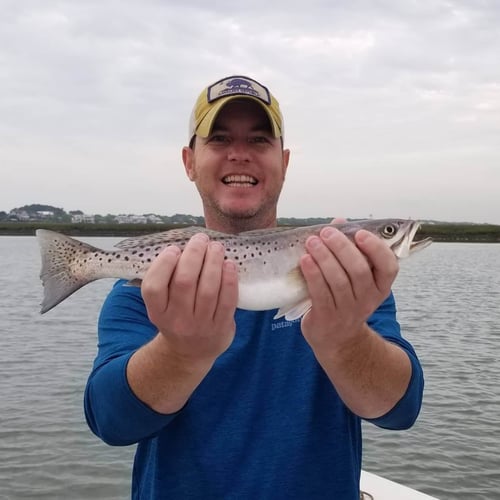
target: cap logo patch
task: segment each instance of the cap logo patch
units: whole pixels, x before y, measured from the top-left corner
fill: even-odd
[[[207,88],[207,101],[210,103],[220,98],[230,95],[242,95],[251,96],[259,99],[270,106],[271,103],[270,94],[267,88],[260,84],[256,81],[246,77],[238,76],[233,76],[219,81]]]

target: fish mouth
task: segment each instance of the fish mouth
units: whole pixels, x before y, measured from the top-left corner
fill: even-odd
[[[243,174],[230,174],[223,177],[222,181],[226,186],[235,187],[252,187],[257,185],[259,181],[254,177],[249,175]]]
[[[429,246],[432,242],[432,238],[428,237],[421,240],[414,241],[414,238],[417,232],[421,225],[421,222],[418,221],[414,221],[401,239],[397,246],[394,250],[397,257],[401,258],[406,257],[412,254]]]
[[[422,240],[414,241],[410,244],[410,253],[414,253],[415,252],[423,249],[430,245],[433,241],[431,237],[427,237]]]

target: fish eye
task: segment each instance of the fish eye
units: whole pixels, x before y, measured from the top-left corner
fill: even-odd
[[[389,224],[385,226],[384,227],[382,231],[382,235],[387,238],[391,238],[393,236],[397,233],[397,229],[395,225],[393,224]]]

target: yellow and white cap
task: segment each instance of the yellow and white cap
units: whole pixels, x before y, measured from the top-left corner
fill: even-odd
[[[283,119],[278,102],[268,89],[257,81],[245,76],[236,75],[227,77],[216,82],[209,86],[201,92],[196,102],[191,115],[189,125],[189,141],[196,135],[203,137],[208,137],[210,133],[215,120],[219,112],[225,104],[232,100],[245,98],[250,99],[260,104],[267,114],[269,118],[273,133],[276,138],[284,137],[284,126]]]

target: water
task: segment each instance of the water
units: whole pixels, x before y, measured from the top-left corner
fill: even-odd
[[[403,263],[395,288],[400,320],[406,335],[418,352],[426,373],[426,387],[423,410],[417,423],[411,430],[397,432],[381,430],[365,424],[364,468],[445,500],[500,498],[500,364],[500,245],[462,244],[435,244]],[[28,237],[0,237],[0,331],[0,499],[129,499],[133,447],[117,448],[105,445],[92,435],[85,424],[82,407],[83,390],[95,353],[96,321],[101,302],[112,284],[106,279],[89,285],[45,315],[38,314],[42,290],[38,279],[39,257],[35,239]],[[116,239],[86,238],[96,246],[110,247]]]
[[[385,432],[365,424],[365,468],[443,499],[500,499],[500,363],[498,356],[500,345],[500,244],[434,244],[421,253],[402,263],[403,268],[394,287],[399,311],[399,318],[406,336],[413,344],[423,365],[426,379],[423,409],[417,422],[411,430],[402,432]]]
[[[0,499],[125,499],[130,497],[130,482],[133,448],[115,448],[105,445],[92,435],[85,423],[82,406],[84,385],[95,355],[96,323],[101,300],[112,284],[106,280],[90,284],[51,313],[42,316],[38,313],[41,294],[39,275],[39,255],[35,239],[28,237],[0,237],[0,260],[4,271],[0,275],[0,328],[1,332],[0,373]],[[88,238],[98,244],[110,245],[110,241]]]

